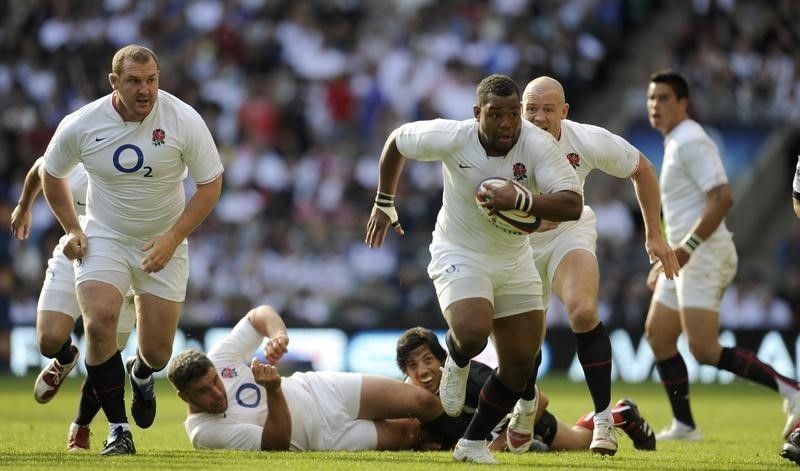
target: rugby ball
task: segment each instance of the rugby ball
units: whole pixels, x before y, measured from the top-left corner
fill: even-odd
[[[482,181],[479,186],[475,196],[476,204],[481,214],[485,216],[488,221],[497,228],[507,233],[518,235],[526,235],[535,232],[541,222],[539,218],[529,213],[518,210],[510,210],[498,211],[494,214],[490,214],[490,210],[480,204],[484,201],[480,196],[480,192],[492,187],[505,185],[507,182],[511,182],[514,186],[518,194],[524,197],[532,198],[532,194],[527,188],[512,180],[499,177],[491,177]]]

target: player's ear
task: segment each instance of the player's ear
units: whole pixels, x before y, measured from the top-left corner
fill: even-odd
[[[562,109],[562,114],[561,119],[566,119],[568,115],[569,109],[569,103],[565,103]]]
[[[111,86],[113,90],[117,90],[117,85],[119,81],[119,77],[114,73],[109,73],[108,75],[108,79]]]
[[[478,105],[474,105],[473,107],[473,111],[474,117],[478,120],[479,120],[480,114],[480,108]]]

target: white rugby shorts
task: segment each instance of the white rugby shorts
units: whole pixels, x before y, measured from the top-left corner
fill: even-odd
[[[552,281],[557,268],[566,254],[574,250],[584,250],[596,256],[597,239],[596,220],[595,212],[589,207],[585,205],[580,217],[577,221],[562,222],[557,229],[540,234],[535,234],[530,238],[535,265],[542,281],[543,299],[543,305],[548,305]]]
[[[88,236],[88,254],[75,262],[75,276],[78,284],[91,280],[101,281],[114,285],[124,297],[131,287],[135,294],[149,293],[174,302],[184,302],[189,274],[188,245],[185,241],[177,247],[171,259],[163,269],[155,273],[146,273],[142,268],[142,261],[148,253],[139,249],[146,242],[139,239],[122,236],[112,237],[104,235]]]
[[[75,273],[72,262],[63,254],[63,244],[66,239],[64,235],[54,250],[52,256],[48,261],[48,266],[38,300],[37,311],[48,311],[61,313],[70,316],[75,322],[81,315],[76,293]],[[118,343],[122,349],[126,344],[130,333],[135,325],[136,317],[133,296],[129,290],[124,298],[117,327]]]
[[[373,450],[377,448],[377,430],[372,420],[359,419],[361,388],[363,375],[358,373],[336,372],[326,372],[296,373],[291,377],[301,379],[319,408],[321,420],[317,443],[311,445],[310,449],[319,451],[336,450],[352,451],[363,450]]]
[[[679,271],[679,276],[672,280],[668,280],[663,273],[659,276],[654,294],[654,300],[673,310],[688,308],[700,309],[719,312],[721,300],[725,291],[733,280],[737,271],[738,258],[735,246],[730,236],[726,235],[721,237],[710,239],[700,244],[690,257],[689,262]]]
[[[481,297],[489,300],[493,304],[495,319],[537,310],[543,310],[544,306],[542,299],[542,282],[534,264],[532,254],[529,248],[518,254],[506,257],[490,256],[439,242],[430,246],[432,259],[428,266],[428,273],[434,284],[442,313],[453,303],[463,299]]]

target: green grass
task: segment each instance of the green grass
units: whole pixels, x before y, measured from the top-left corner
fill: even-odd
[[[182,425],[185,408],[164,379],[157,380],[159,407],[157,421],[150,429],[142,430],[134,426],[134,437],[138,454],[130,457],[99,457],[98,451],[107,432],[104,420],[96,420],[92,437],[92,452],[87,454],[70,454],[65,451],[65,439],[68,427],[76,409],[80,378],[70,378],[53,402],[45,405],[36,404],[32,396],[33,378],[0,377],[0,466],[18,469],[77,469],[94,468],[117,469],[195,469],[356,470],[392,469],[415,470],[474,467],[452,461],[451,454],[444,452],[270,452],[192,451]],[[657,452],[635,451],[626,435],[619,436],[620,449],[614,457],[595,456],[588,452],[530,453],[520,456],[504,453],[498,455],[502,468],[538,469],[706,470],[753,470],[796,469],[795,465],[777,455],[782,443],[780,433],[785,419],[778,396],[768,389],[736,381],[730,385],[693,385],[692,392],[694,413],[705,438],[701,443],[659,443]],[[585,385],[567,382],[564,378],[549,376],[539,385],[551,399],[549,410],[570,425],[590,407],[590,401]],[[643,414],[658,431],[669,423],[670,417],[666,398],[660,385],[614,383],[614,400],[626,396],[636,399]]]

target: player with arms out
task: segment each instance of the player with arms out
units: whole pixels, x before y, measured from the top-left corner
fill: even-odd
[[[447,355],[433,331],[422,327],[414,327],[403,333],[396,343],[396,359],[399,369],[407,376],[407,381],[437,395],[441,383],[442,369]],[[571,427],[556,417],[547,410],[549,399],[537,388],[534,407],[534,437],[526,450],[540,451],[587,450],[590,446],[594,429],[593,412],[587,413]],[[631,438],[635,448],[643,450],[655,450],[656,442],[655,436],[650,426],[639,413],[637,405],[631,399],[621,399],[612,410],[613,423]],[[461,416],[452,418],[450,427],[464,431],[468,422],[463,417],[471,417],[479,401],[480,390],[493,371],[489,366],[475,360],[471,360],[464,411]],[[507,450],[506,426],[513,415],[509,414],[495,428],[487,439],[491,441],[490,450]]]
[[[731,233],[723,220],[733,203],[724,167],[717,147],[699,124],[688,116],[689,88],[683,76],[673,70],[660,70],[651,75],[647,93],[647,105],[650,124],[664,136],[664,156],[660,178],[661,196],[667,237],[680,265],[680,276],[674,280],[667,279],[659,264],[654,265],[647,282],[654,291],[646,322],[646,336],[655,356],[657,368],[672,408],[673,418],[672,425],[657,436],[658,440],[700,441],[701,434],[694,421],[690,408],[688,374],[686,365],[677,347],[679,335],[684,332],[691,353],[699,363],[714,366],[773,389],[785,398],[784,409],[788,416],[783,432],[785,439],[800,416],[800,386],[795,380],[779,374],[770,366],[759,360],[753,352],[739,347],[722,347],[719,342],[719,309],[722,296],[735,276],[738,259]]]
[[[43,405],[53,399],[79,359],[79,349],[72,343],[71,336],[78,318],[81,314],[76,295],[73,264],[63,253],[63,245],[67,237],[63,235],[48,262],[48,267],[38,301],[36,325],[38,348],[43,355],[53,360],[39,373],[34,386],[34,399]],[[18,203],[12,212],[11,219],[12,234],[19,240],[26,240],[30,234],[33,202],[41,191],[41,180],[43,172],[43,157],[36,160],[26,176]],[[67,442],[67,450],[72,451],[88,450],[90,446],[90,423],[100,409],[95,393],[88,382],[84,380],[81,390],[78,413],[70,427]],[[88,178],[83,168],[80,164],[69,176],[69,185],[77,215],[84,215]],[[128,295],[123,303],[117,327],[117,343],[120,350],[124,348],[135,322],[135,313],[132,295]]]
[[[595,214],[589,206],[584,206],[580,219],[559,224],[544,220],[539,230],[530,236],[534,259],[542,281],[544,306],[548,305],[550,290],[564,304],[577,345],[577,352],[595,408],[593,439],[589,449],[597,453],[610,454],[616,453],[616,438],[611,412],[611,379],[612,357],[611,342],[597,311],[599,284],[599,268],[595,253],[597,236]],[[644,155],[622,138],[600,127],[580,123],[567,119],[569,108],[562,85],[552,77],[541,76],[528,83],[522,96],[523,118],[552,135],[558,142],[562,155],[574,169],[582,186],[591,171],[595,169],[616,177],[631,179],[639,202],[645,230],[645,249],[651,260],[658,259],[664,267],[665,275],[671,280],[679,268],[675,256],[661,234],[659,188],[654,167]],[[534,390],[525,391],[514,414],[508,431],[509,447],[512,451],[524,452],[531,436],[533,422],[522,412],[531,409],[523,402],[533,400]]]
[[[76,263],[75,272],[79,304],[84,318],[87,346],[85,361],[88,377],[111,427],[104,455],[134,454],[135,450],[124,404],[125,366],[128,370],[133,393],[131,412],[136,424],[145,429],[153,423],[156,411],[153,372],[164,369],[169,359],[188,279],[188,246],[186,238],[213,210],[221,190],[223,168],[211,134],[197,111],[170,94],[160,90],[158,57],[146,46],[128,45],[115,52],[108,77],[113,93],[86,105],[63,119],[45,153],[44,194],[68,237],[62,252]],[[115,332],[124,295],[132,287],[136,298],[138,354],[123,363],[117,347]],[[74,209],[65,177],[81,162],[89,176],[86,218],[80,225]],[[189,172],[197,188],[186,204],[183,180]]]
[[[481,182],[490,177],[508,178],[528,188],[538,188],[531,205],[518,206],[522,199],[512,183],[482,189],[478,193],[484,207],[490,211],[523,210],[538,217],[559,221],[579,218],[582,207],[582,194],[577,178],[551,136],[521,119],[520,90],[513,80],[503,75],[492,75],[479,82],[473,119],[458,121],[440,119],[407,123],[394,130],[387,139],[380,158],[377,197],[367,225],[366,243],[370,247],[381,247],[390,226],[399,234],[403,234],[394,205],[394,197],[405,160],[442,161],[444,182],[443,203],[438,215],[430,249],[432,258],[427,270],[435,286],[439,303],[449,327],[446,343],[450,354],[445,362],[440,397],[445,410],[451,416],[460,415],[464,405],[470,360],[485,348],[489,334],[493,337],[499,365],[483,387],[477,410],[454,452],[456,460],[496,464],[485,440],[489,432],[513,407],[535,370],[535,362],[545,331],[541,281],[535,268],[527,235],[505,232],[492,225],[476,204],[476,190]]]
[[[447,417],[436,397],[419,388],[390,378],[354,373],[330,372],[299,372],[284,378],[279,375],[275,365],[288,350],[289,338],[283,321],[273,308],[263,305],[250,310],[227,335],[206,354],[191,349],[180,353],[171,362],[168,375],[180,398],[188,404],[188,416],[184,424],[193,447],[197,449],[224,449],[313,451],[397,450],[421,446],[427,433],[437,436],[447,435]],[[264,351],[269,364],[261,363],[252,356],[267,337]],[[448,439],[454,442],[458,435]]]

